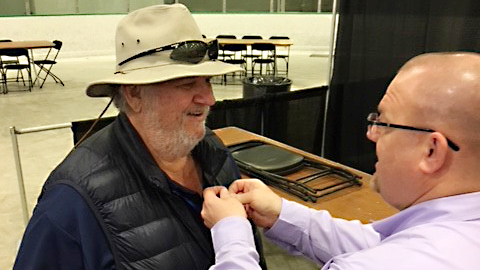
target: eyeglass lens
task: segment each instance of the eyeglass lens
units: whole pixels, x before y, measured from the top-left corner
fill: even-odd
[[[203,59],[208,52],[209,59],[216,59],[218,56],[218,48],[216,42],[207,43],[201,42],[185,42],[173,50],[171,54],[170,53],[170,58],[174,60],[192,63],[196,64],[203,60]]]

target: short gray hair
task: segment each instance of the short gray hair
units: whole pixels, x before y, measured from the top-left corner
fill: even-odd
[[[114,105],[118,108],[119,111],[127,114],[128,113],[132,110],[131,109],[127,101],[126,102],[125,94],[124,96],[125,90],[124,85],[120,85],[114,92],[113,90],[113,101]]]

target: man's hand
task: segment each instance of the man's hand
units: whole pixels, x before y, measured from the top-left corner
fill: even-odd
[[[270,228],[275,223],[279,216],[282,205],[282,199],[277,195],[267,186],[261,181],[257,179],[241,179],[235,181],[230,185],[229,190],[231,194],[236,194],[235,197],[244,205],[248,215],[254,222],[258,226],[266,228]]]
[[[204,199],[201,215],[204,220],[204,224],[211,229],[217,222],[226,217],[233,216],[238,216],[246,218],[247,215],[243,206],[236,198],[232,196],[226,188],[222,186],[216,186],[207,188],[203,191],[203,195]]]

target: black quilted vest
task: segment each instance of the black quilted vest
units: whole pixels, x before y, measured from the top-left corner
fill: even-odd
[[[200,216],[177,192],[172,192],[172,185],[155,163],[138,135],[124,114],[120,114],[114,122],[93,135],[83,143],[52,172],[41,193],[47,192],[50,187],[56,184],[68,184],[77,190],[89,205],[107,237],[117,269],[129,269],[184,270],[206,269],[214,263],[214,252],[209,230],[204,226]],[[208,130],[206,136],[192,152],[194,157],[201,165],[206,186],[219,185],[228,186],[231,182],[239,177],[239,173],[228,151],[212,131]],[[265,268],[258,235],[256,235],[257,246],[262,258],[261,266]]]

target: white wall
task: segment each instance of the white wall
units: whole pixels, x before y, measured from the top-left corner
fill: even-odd
[[[114,55],[114,36],[116,25],[124,15],[79,15],[77,16],[41,16],[7,17],[0,18],[0,39],[25,40],[60,40],[64,42],[64,46],[59,57],[65,58],[70,57],[80,57]],[[328,54],[330,42],[331,14],[193,14],[200,28],[207,37],[214,37],[219,34],[235,34],[238,38],[247,34],[258,34],[266,38],[272,35],[287,35],[295,42],[291,50],[320,54]]]

